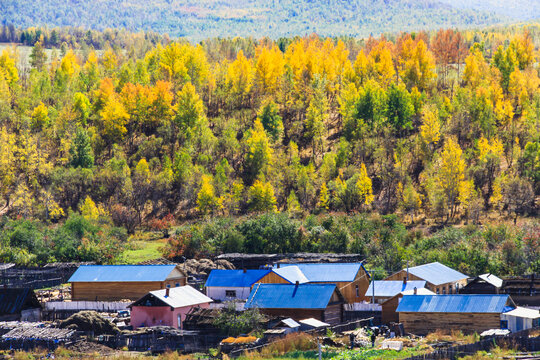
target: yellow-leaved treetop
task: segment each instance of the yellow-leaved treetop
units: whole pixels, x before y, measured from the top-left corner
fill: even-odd
[[[450,211],[450,217],[454,217],[460,198],[460,192],[469,191],[468,184],[464,184],[465,180],[465,171],[466,167],[465,162],[462,156],[462,149],[456,141],[451,138],[445,143],[435,175],[436,179],[436,185],[443,194],[445,202]],[[463,195],[462,199],[466,197]]]
[[[368,58],[370,66],[371,72],[380,84],[384,86],[388,86],[391,82],[395,80],[396,71],[394,67],[391,50],[392,44],[385,41],[381,41],[374,47],[370,53]]]
[[[372,187],[372,179],[368,176],[366,167],[364,163],[361,163],[360,170],[358,180],[356,186],[359,192],[360,197],[365,205],[370,205],[374,201],[374,197]]]
[[[424,107],[422,115],[422,123],[420,127],[420,136],[424,145],[431,151],[433,150],[432,145],[437,144],[440,139],[440,123],[438,118],[438,114],[436,109],[432,109],[428,107]]]
[[[270,48],[259,46],[256,50],[255,77],[255,81],[259,92],[263,95],[274,95],[279,88],[280,80],[285,70],[285,61],[282,53],[276,45]]]
[[[329,195],[328,188],[326,183],[322,183],[319,194],[319,198],[318,200],[317,207],[321,209],[328,210],[330,201]]]
[[[422,91],[427,89],[430,85],[432,81],[436,76],[435,69],[435,60],[433,55],[427,48],[427,46],[422,39],[415,43],[410,37],[404,42],[399,59],[400,67],[401,67],[400,74],[402,79],[409,89],[415,87]]]
[[[80,211],[82,216],[86,219],[92,221],[96,221],[98,220],[100,215],[100,211],[90,196],[87,196],[84,201],[80,206]]]
[[[40,104],[36,107],[34,109],[32,113],[31,120],[31,128],[38,131],[43,129],[47,126],[49,122],[48,109],[41,101]]]
[[[80,67],[78,63],[78,60],[74,52],[71,49],[67,51],[60,64],[60,70],[70,78],[74,75],[79,71]]]
[[[256,180],[253,184],[248,191],[248,203],[251,210],[257,212],[266,212],[270,211],[274,212],[277,211],[276,200],[274,194],[274,190],[272,186],[269,182],[264,182],[260,180]]]
[[[242,50],[240,50],[237,55],[237,59],[230,64],[227,72],[227,76],[226,80],[233,94],[239,97],[241,102],[247,97],[251,90],[253,83],[253,69],[250,61],[245,56]]]
[[[475,88],[488,79],[489,70],[489,66],[485,60],[481,50],[477,49],[472,49],[469,55],[465,60],[465,68],[463,76],[464,81],[473,88]]]
[[[0,77],[3,77],[12,90],[17,84],[19,77],[18,71],[16,66],[15,55],[5,48],[0,56]]]
[[[197,194],[197,210],[204,215],[211,213],[222,208],[223,204],[223,199],[215,195],[215,190],[212,184],[213,180],[212,176],[208,175],[203,175],[201,179],[201,186],[199,191]]]

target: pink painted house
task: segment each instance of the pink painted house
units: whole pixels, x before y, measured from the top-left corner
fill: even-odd
[[[194,307],[205,308],[209,308],[209,304],[213,300],[200,292],[189,286],[180,286],[182,287],[167,288],[150,292],[130,305],[131,311],[131,324],[135,330],[140,327],[165,326],[170,326],[178,329],[182,329],[182,325],[187,313]]]

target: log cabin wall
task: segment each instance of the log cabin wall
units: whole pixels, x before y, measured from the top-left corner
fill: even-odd
[[[396,311],[398,304],[399,306],[399,301],[402,297],[402,295],[398,295],[393,297],[386,301],[381,305],[382,309],[382,323],[384,324],[388,324],[392,322],[396,322],[395,323],[399,322],[399,316],[397,312]]]
[[[369,278],[363,268],[360,268],[355,278],[352,282],[340,282],[336,283],[337,287],[340,291],[345,299],[345,302],[349,304],[361,302],[366,300],[365,294],[369,286]]]
[[[423,335],[440,330],[446,331],[451,330],[458,330],[467,333],[471,333],[475,332],[480,333],[489,329],[496,329],[500,328],[500,320],[501,318],[499,313],[423,313],[399,312],[399,320],[403,325],[406,332],[418,335]]]

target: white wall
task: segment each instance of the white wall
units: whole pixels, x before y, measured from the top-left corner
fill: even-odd
[[[248,298],[251,291],[250,287],[206,287],[206,295],[212,299],[217,300],[224,301],[238,299],[245,300]],[[230,291],[236,291],[236,297],[232,298],[226,296],[226,291]]]
[[[532,328],[533,326],[533,319],[528,318],[524,318],[508,315],[503,313],[502,315],[501,313],[501,320],[507,320],[508,322],[508,328],[511,332],[515,332]]]

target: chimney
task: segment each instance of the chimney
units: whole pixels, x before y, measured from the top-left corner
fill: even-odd
[[[243,271],[244,274],[247,273],[247,270],[244,266]]]
[[[404,277],[403,280],[403,284],[406,285],[407,283],[407,277]]]
[[[296,286],[299,286],[299,282],[298,279],[295,283]]]
[[[169,297],[170,288],[166,288],[165,297]]]
[[[417,287],[414,287],[413,294],[416,295],[417,295]]]
[[[277,263],[277,267],[279,270],[280,266],[280,263]]]

